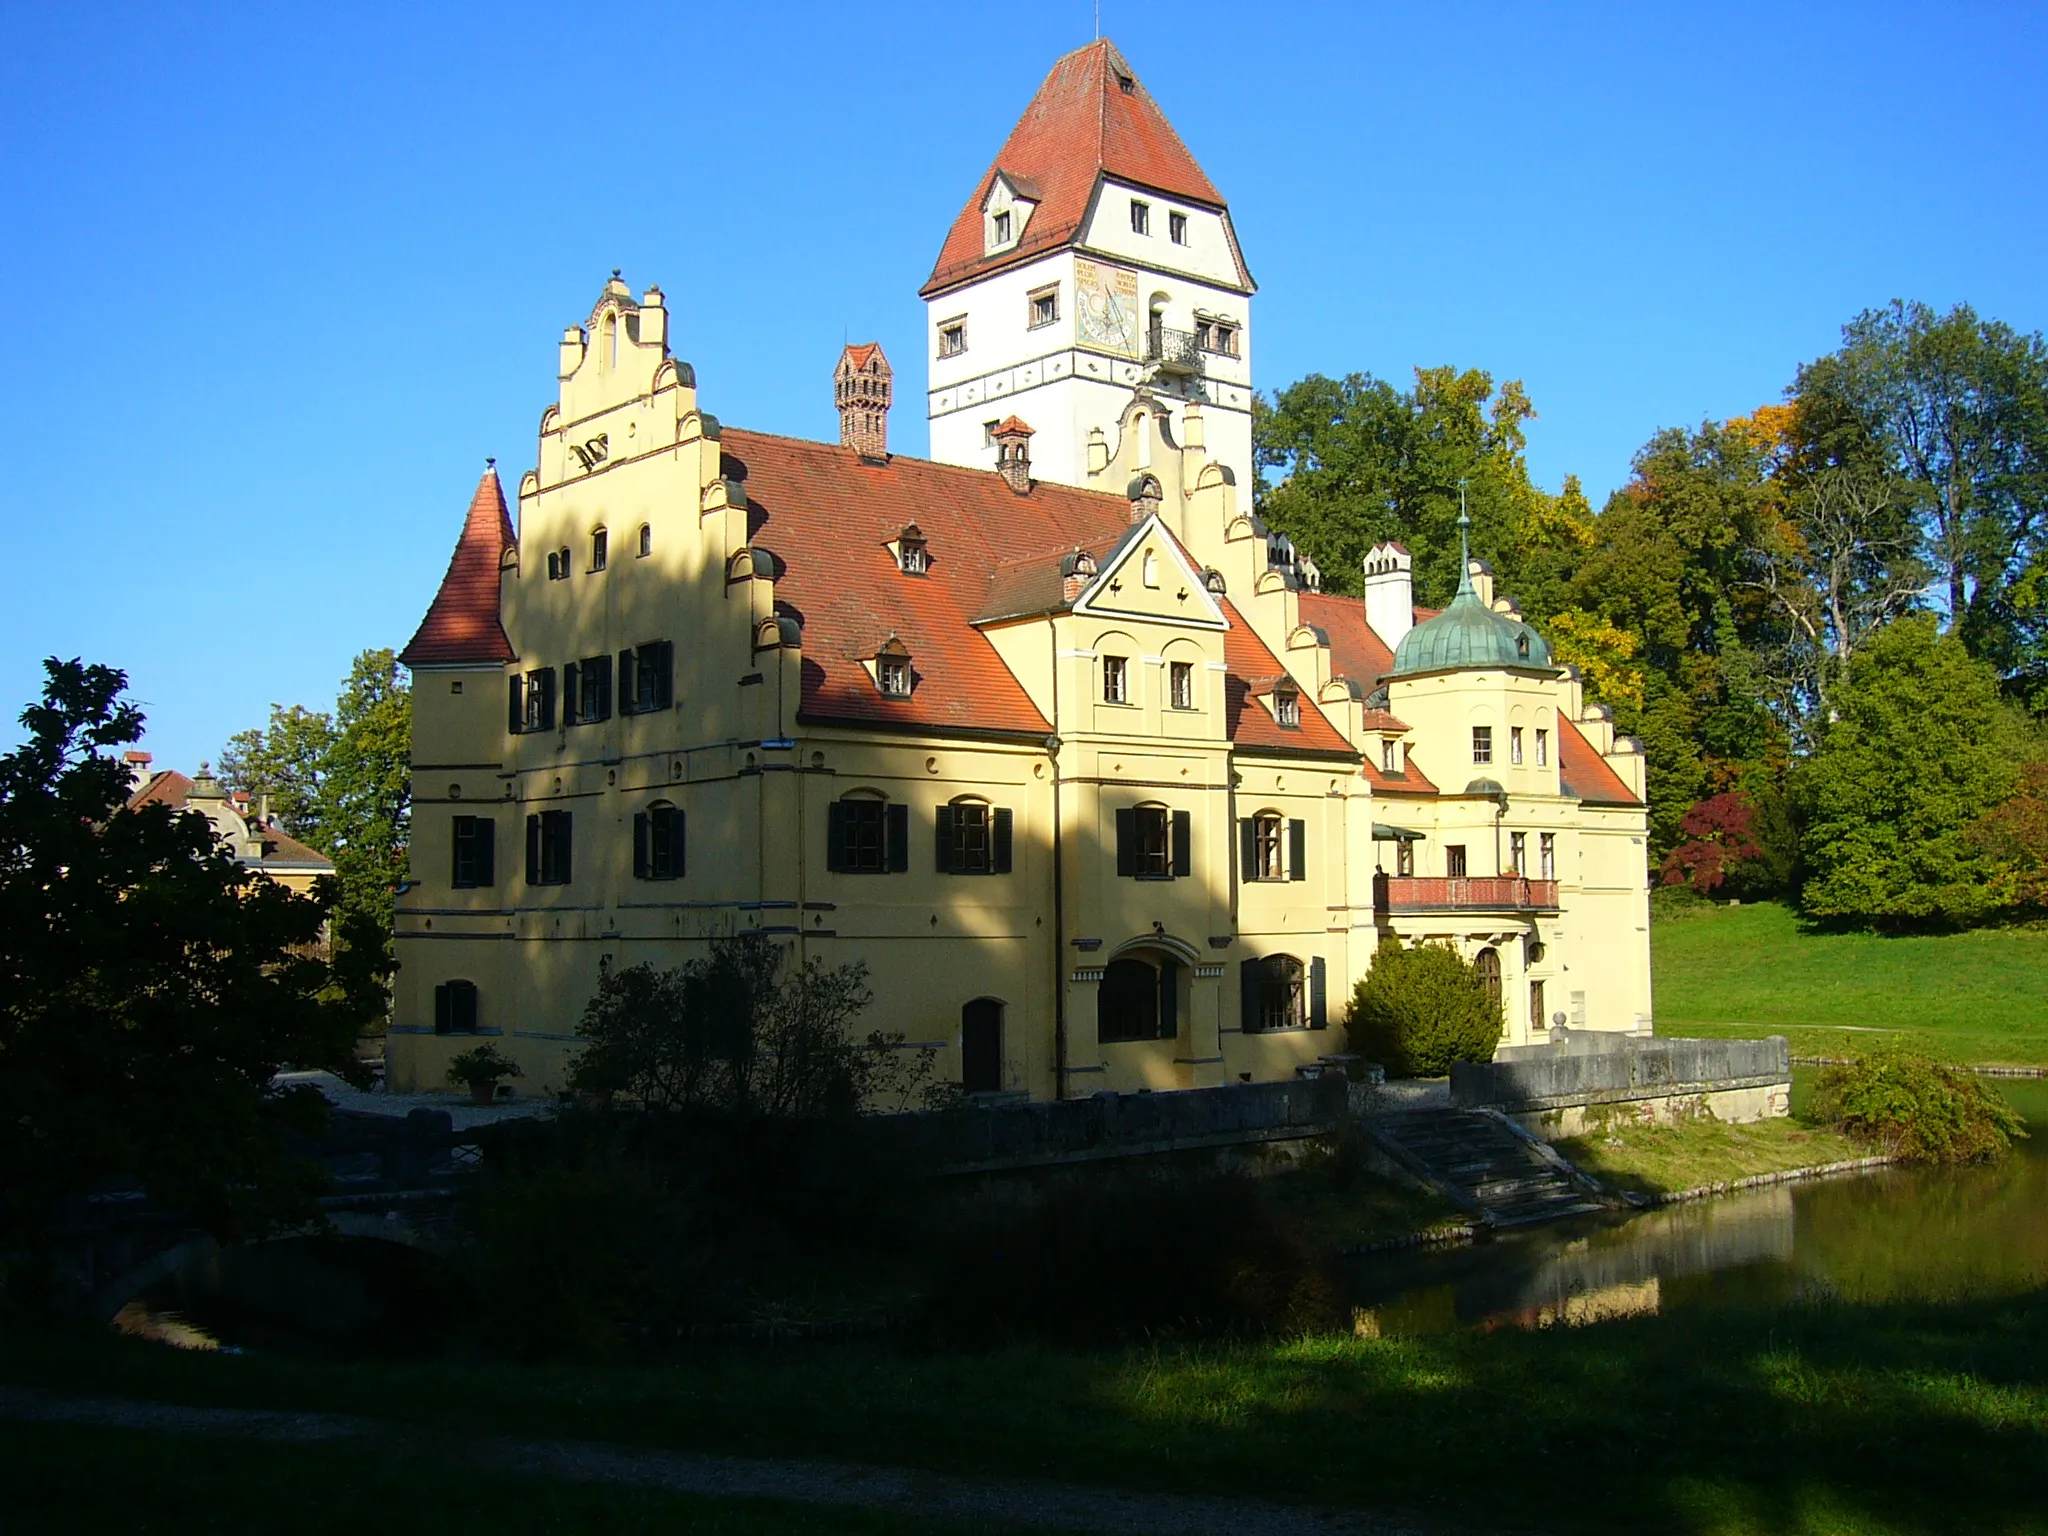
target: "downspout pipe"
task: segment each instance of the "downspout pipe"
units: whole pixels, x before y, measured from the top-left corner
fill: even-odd
[[[1051,974],[1054,1008],[1054,1039],[1055,1099],[1065,1100],[1068,1062],[1064,972],[1067,941],[1064,914],[1063,848],[1064,836],[1059,755],[1061,742],[1056,730],[1059,716],[1057,626],[1047,625],[1051,652],[1053,721],[1056,729],[1044,741],[1051,768],[1053,901],[1055,920],[1053,931],[1054,961]]]

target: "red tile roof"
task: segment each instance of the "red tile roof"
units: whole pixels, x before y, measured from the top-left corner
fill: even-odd
[[[317,865],[330,872],[335,868],[330,858],[273,827],[258,827],[243,803],[231,798],[231,802],[254,832],[259,832],[263,840],[262,864]],[[192,779],[176,770],[164,770],[153,775],[148,783],[131,795],[127,803],[128,810],[159,803],[175,810],[186,808],[195,785]]]
[[[148,805],[161,804],[176,810],[184,805],[194,785],[189,777],[176,770],[164,770],[153,775],[146,785],[131,795],[126,806],[132,810]]]
[[[489,467],[480,480],[444,578],[418,630],[398,659],[407,665],[509,662],[517,658],[502,626],[499,611],[501,565],[505,552],[516,547],[516,537],[495,468]]]
[[[1393,667],[1392,651],[1369,626],[1363,598],[1305,591],[1299,594],[1301,620],[1325,632],[1332,654],[1332,670],[1370,692]]]
[[[1227,598],[1218,600],[1232,626],[1225,634],[1226,690],[1226,730],[1238,746],[1336,753],[1355,761],[1358,754],[1307,695],[1299,696],[1300,728],[1283,727],[1256,698],[1253,691],[1259,681],[1283,676],[1285,668]]]
[[[1220,210],[1224,201],[1120,54],[1108,40],[1099,40],[1058,59],[949,232],[922,295],[929,296],[959,282],[1033,258],[1071,242],[1081,229],[1103,174]],[[1016,245],[993,254],[986,253],[982,210],[999,171],[1036,204]]]
[[[861,367],[882,350],[879,343],[866,343],[864,344],[846,344],[842,355],[844,360],[850,363],[856,369]]]
[[[1560,779],[1562,791],[1587,803],[1604,805],[1639,806],[1643,803],[1633,792],[1572,722],[1560,714],[1558,718]]]

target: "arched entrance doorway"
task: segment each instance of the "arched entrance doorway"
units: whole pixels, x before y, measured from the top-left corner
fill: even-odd
[[[1182,959],[1162,949],[1142,948],[1124,953],[1107,963],[1097,994],[1098,1041],[1112,1043],[1177,1038],[1183,1009],[1182,991],[1188,971]]]

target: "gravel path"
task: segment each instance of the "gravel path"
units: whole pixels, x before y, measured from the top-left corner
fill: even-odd
[[[520,1440],[478,1437],[445,1441],[435,1437],[432,1449],[450,1459],[530,1475],[647,1487],[688,1494],[769,1498],[804,1504],[853,1506],[923,1516],[1119,1536],[1420,1536],[1419,1528],[1352,1511],[1322,1510],[1250,1500],[1104,1490],[1033,1481],[965,1478],[918,1471],[815,1460],[776,1460],[662,1451],[565,1440]],[[192,1406],[126,1399],[81,1397],[0,1386],[0,1417],[148,1431],[310,1443],[371,1439],[402,1445],[405,1426],[343,1415]]]

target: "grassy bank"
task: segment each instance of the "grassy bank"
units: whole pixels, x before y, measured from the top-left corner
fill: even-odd
[[[0,1380],[67,1390],[237,1406],[328,1410],[381,1417],[419,1436],[506,1432],[756,1454],[819,1456],[1114,1487],[1277,1497],[1409,1513],[1449,1528],[1714,1534],[2048,1532],[2038,1477],[2048,1439],[2048,1294],[2036,1291],[1969,1303],[1869,1306],[1842,1303],[1746,1312],[1682,1312],[1580,1329],[1382,1339],[1324,1337],[1260,1344],[926,1355],[872,1345],[702,1353],[665,1366],[524,1368],[485,1362],[347,1364],[182,1354],[128,1340],[15,1329],[0,1335]],[[186,1486],[185,1457],[185,1446],[152,1464],[152,1491]],[[806,1518],[797,1528],[856,1530]],[[466,1497],[451,1487],[437,1509]]]
[[[1782,904],[1752,904],[1737,908],[1710,907],[1652,921],[1656,1027],[1661,1034],[1748,1037],[1785,1033],[1799,1056],[1839,1056],[1884,1035],[1908,1037],[1919,1045],[1973,1064],[2048,1066],[2048,934],[2039,928],[1996,928],[1953,934],[1893,937],[1809,932]]]
[[[1671,1194],[1716,1183],[1870,1156],[1873,1149],[1838,1133],[1788,1118],[1735,1126],[1704,1118],[1673,1126],[1620,1125],[1581,1137],[1561,1139],[1555,1144],[1565,1156],[1612,1187],[1644,1194]]]

